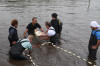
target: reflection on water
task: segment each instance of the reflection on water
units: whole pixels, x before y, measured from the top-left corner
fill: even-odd
[[[11,65],[16,66],[21,66],[19,65],[24,66],[27,64],[27,65],[31,65],[31,63],[32,62],[28,61],[23,60],[25,61],[21,60],[14,60],[10,58],[9,59],[8,61]]]
[[[65,49],[71,50],[77,54],[83,57],[84,58],[86,58],[88,53],[88,49],[87,49],[90,32],[90,30],[89,25],[90,21],[95,20],[99,22],[100,20],[100,8],[99,3],[100,5],[100,0],[91,0],[91,2],[88,0],[0,0],[0,44],[0,48],[3,49],[9,50],[9,43],[7,39],[8,33],[8,29],[10,25],[10,21],[14,18],[18,19],[19,23],[18,32],[21,37],[25,29],[27,24],[32,21],[32,17],[38,17],[38,21],[44,29],[46,29],[44,25],[45,20],[46,21],[50,21],[51,19],[51,14],[54,12],[58,13],[59,16],[58,16],[60,20],[64,23],[62,35],[62,40],[61,40],[63,44],[60,46]],[[77,61],[75,58],[61,51],[47,46],[44,47],[34,48],[33,51],[32,55],[36,63],[41,66],[67,66],[65,65],[72,66],[89,66],[88,64],[84,63],[83,64],[80,60],[81,64],[75,64],[75,61]],[[3,63],[8,66],[21,66],[18,64],[21,64],[23,66],[32,66],[30,62],[25,61],[13,61],[12,59],[6,60],[8,61],[4,60],[9,56],[7,55],[5,55],[6,52],[2,50],[2,53],[0,53],[1,58],[0,63],[4,62]],[[100,63],[98,63],[100,60],[98,59],[97,61],[98,66],[100,65]],[[100,51],[99,49],[98,53]],[[100,53],[97,54],[100,55]],[[87,10],[88,8],[88,12]]]
[[[92,66],[96,65],[96,61],[90,60],[87,61],[92,62],[92,64],[87,63],[87,66]]]

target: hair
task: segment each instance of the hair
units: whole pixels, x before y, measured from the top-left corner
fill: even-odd
[[[11,22],[11,25],[14,26],[18,24],[18,20],[17,19],[13,19]]]
[[[33,35],[29,35],[28,38],[29,40],[33,40],[34,36]]]
[[[37,17],[33,17],[32,20],[37,19]]]
[[[51,16],[55,18],[57,18],[58,14],[57,16],[57,13],[52,13],[52,15]]]
[[[46,20],[45,25],[46,25],[50,27],[51,27],[51,24],[47,21]]]

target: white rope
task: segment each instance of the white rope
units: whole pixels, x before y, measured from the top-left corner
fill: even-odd
[[[91,65],[93,64],[93,66],[97,66],[95,65],[91,62],[86,59],[85,59],[80,56],[79,56],[76,54],[70,51],[64,49],[60,47],[55,45],[52,43],[52,46],[65,52],[66,53],[71,54],[71,55],[76,57],[77,58],[86,62]],[[36,65],[34,61],[33,61],[31,56],[30,55],[26,55],[29,56],[31,61],[34,66],[39,66],[37,65]],[[50,44],[52,42],[46,42],[40,45],[43,46],[47,44]]]
[[[67,53],[72,55],[73,56],[74,56],[79,59],[84,61],[91,65],[93,64],[93,66],[97,66],[95,65],[91,62],[85,59],[80,56],[79,56],[76,54],[70,51],[64,49],[60,47],[55,45],[52,43],[53,47],[54,47],[63,51]]]
[[[31,62],[34,66],[39,66],[37,65],[36,64],[33,60],[31,56],[32,55],[26,54],[29,58]],[[40,45],[42,45],[43,46],[49,43],[52,43],[50,42],[46,42]],[[24,50],[29,50],[27,49],[26,49]]]
[[[52,42],[45,42],[42,44],[40,45],[43,46],[47,44],[50,44]]]
[[[39,66],[37,65],[36,64],[33,60],[31,56],[27,54],[27,55],[29,58],[31,62],[34,66]]]

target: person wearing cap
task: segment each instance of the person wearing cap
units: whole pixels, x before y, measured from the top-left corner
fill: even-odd
[[[26,49],[30,55],[32,51],[32,45],[31,44],[33,39],[33,35],[29,35],[27,39],[23,39],[18,41],[16,44],[17,45],[12,46],[9,52],[10,56],[10,58],[18,60],[27,60],[28,59],[27,56],[26,57],[23,53]]]
[[[52,16],[51,25],[55,30],[58,37],[59,38],[60,38],[62,29],[62,22],[56,17],[58,16],[57,13],[54,13],[50,16]]]
[[[17,30],[18,24],[18,20],[14,19],[11,21],[11,27],[10,25],[9,32],[8,39],[10,43],[10,47],[14,46],[19,39],[18,36]]]
[[[100,27],[98,23],[96,21],[92,21],[90,24],[92,30],[89,42],[88,48],[89,52],[88,59],[95,60],[97,59],[96,56],[98,48],[98,47],[100,44],[100,30],[98,28]]]

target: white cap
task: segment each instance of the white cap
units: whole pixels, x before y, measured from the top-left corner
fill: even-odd
[[[99,28],[100,26],[97,21],[91,21],[90,25],[91,27],[95,27]]]

